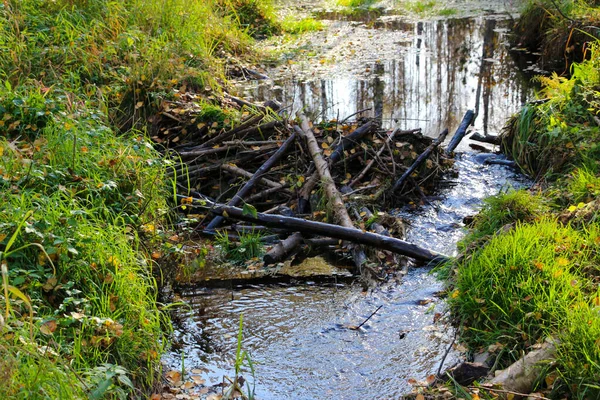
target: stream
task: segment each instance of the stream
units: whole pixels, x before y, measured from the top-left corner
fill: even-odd
[[[425,268],[411,268],[408,273],[365,293],[359,284],[338,283],[333,276],[329,283],[304,281],[290,284],[236,286],[229,289],[198,287],[177,293],[191,308],[180,308],[175,329],[176,346],[163,358],[167,370],[196,369],[209,386],[219,384],[225,375],[232,378],[240,313],[244,316],[242,349],[249,351],[255,370],[256,399],[350,399],[397,398],[410,392],[415,381],[423,381],[438,370],[441,361],[454,338],[454,330],[447,320],[447,306],[436,294],[443,289],[443,283]],[[305,52],[289,54],[295,61],[268,71],[273,80],[240,82],[237,94],[258,101],[275,98],[294,112],[301,109],[315,120],[342,118],[365,108],[367,117],[379,116],[385,127],[422,128],[424,133],[434,137],[446,126],[453,133],[467,109],[477,109],[478,115],[474,130],[496,136],[506,121],[531,95],[508,51],[507,36],[509,21],[505,11],[488,9],[473,16],[415,21],[391,14],[367,21],[326,20],[327,30],[306,35],[298,46]],[[463,217],[477,213],[484,198],[511,187],[518,188],[530,184],[526,179],[507,167],[483,164],[490,154],[473,152],[465,139],[457,150],[456,175],[439,193],[441,199],[416,209],[409,207],[396,211],[410,223],[406,240],[448,255],[456,255],[456,244],[465,234]],[[448,354],[443,366],[449,367],[461,360],[462,354],[455,347]],[[380,306],[380,310],[359,330],[348,330],[346,326],[359,324]],[[253,377],[247,372],[243,375],[252,385]]]

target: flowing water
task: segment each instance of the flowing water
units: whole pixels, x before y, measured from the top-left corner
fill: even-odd
[[[345,399],[396,398],[411,391],[410,379],[423,380],[435,373],[454,336],[453,328],[445,322],[446,304],[435,295],[444,286],[425,269],[413,269],[401,279],[394,280],[366,293],[357,285],[336,283],[334,279],[328,284],[304,282],[293,285],[258,285],[220,289],[199,287],[178,294],[191,306],[190,311],[181,311],[175,335],[179,345],[163,359],[170,369],[199,368],[208,385],[218,384],[225,375],[232,377],[240,313],[244,315],[244,349],[249,351],[256,371],[255,385],[258,399]],[[297,109],[328,119],[369,108],[368,115],[381,115],[384,126],[417,127],[434,136],[445,127],[454,130],[467,109],[476,108],[479,115],[474,128],[483,133],[496,134],[508,118],[527,99],[529,91],[524,86],[505,46],[507,21],[505,15],[493,14],[484,17],[405,22],[398,18],[383,18],[367,23],[332,20],[327,31],[310,37],[310,52],[319,51],[317,57],[330,57],[329,46],[341,53],[345,50],[344,43],[352,41],[356,57],[345,57],[331,66],[308,58],[269,73],[275,80],[245,84],[240,90],[258,100],[274,98]],[[441,200],[417,210],[397,210],[411,223],[406,240],[449,255],[456,254],[456,243],[464,234],[463,217],[476,213],[484,198],[508,187],[518,187],[528,184],[519,175],[504,166],[484,165],[483,161],[490,155],[471,152],[466,141],[459,149],[456,164],[458,175],[451,186],[441,191]],[[451,349],[444,365],[449,366],[460,360],[460,352]],[[347,325],[358,325],[380,306],[379,310],[359,331],[347,329]]]

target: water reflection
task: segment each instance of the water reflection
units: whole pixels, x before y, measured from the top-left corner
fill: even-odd
[[[246,94],[260,100],[276,97],[283,104],[292,106],[293,111],[302,110],[316,120],[343,117],[367,108],[371,109],[366,115],[382,117],[385,128],[397,123],[404,129],[420,127],[428,134],[435,135],[447,127],[455,129],[467,109],[475,109],[480,113],[474,128],[491,135],[498,133],[510,114],[515,113],[526,100],[529,92],[509,55],[505,44],[508,21],[499,18],[484,18],[443,20],[412,23],[391,19],[376,26],[410,35],[410,42],[402,44],[396,57],[368,63],[362,75],[326,76],[322,78],[298,80],[283,77],[272,82],[252,83],[246,90]]]

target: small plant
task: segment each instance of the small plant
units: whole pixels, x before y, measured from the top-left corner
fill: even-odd
[[[264,252],[264,246],[262,243],[262,237],[264,236],[259,233],[249,232],[241,232],[237,243],[232,241],[227,233],[228,232],[217,232],[216,240],[221,250],[222,256],[226,259],[235,262],[243,262],[261,256]]]
[[[247,400],[253,400],[255,396],[255,371],[253,363],[249,354],[247,351],[242,351],[243,333],[243,314],[240,314],[240,319],[237,338],[237,342],[235,362],[234,364],[235,374],[233,381],[229,379],[231,385],[225,389],[223,398],[228,400],[238,395]],[[246,392],[245,394],[241,382],[243,382],[242,375],[243,369],[247,366],[252,377],[252,387],[250,387],[250,383],[246,380]]]
[[[481,211],[475,218],[472,225],[472,232],[464,239],[463,244],[468,243],[487,235],[492,235],[496,233],[504,226],[511,223],[522,222],[530,222],[541,216],[547,209],[541,196],[532,194],[525,190],[510,190],[508,192],[487,198]]]

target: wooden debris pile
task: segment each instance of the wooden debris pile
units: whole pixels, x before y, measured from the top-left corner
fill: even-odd
[[[297,121],[288,121],[278,116],[276,103],[256,107],[235,127],[229,128],[198,121],[198,110],[188,106],[174,119],[171,115],[159,117],[172,120],[159,130],[157,141],[166,144],[174,162],[169,174],[176,182],[181,204],[199,220],[196,231],[207,234],[225,234],[235,241],[248,232],[260,232],[264,241],[276,243],[264,257],[266,264],[279,262],[298,252],[338,252],[353,260],[355,274],[368,270],[376,276],[384,269],[397,265],[396,255],[407,256],[424,262],[439,261],[445,257],[401,240],[402,226],[385,212],[409,202],[420,202],[433,192],[440,177],[453,163],[452,158],[439,147],[446,136],[446,130],[435,140],[423,135],[420,130],[383,130],[374,120],[358,119],[350,123],[333,121],[315,125],[303,116]],[[229,100],[246,107],[249,103],[231,96]]]

